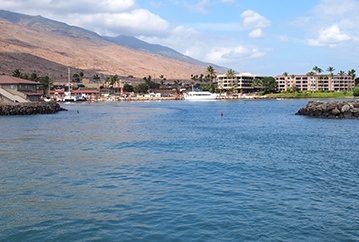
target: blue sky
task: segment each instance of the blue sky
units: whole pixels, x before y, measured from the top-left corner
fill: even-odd
[[[290,74],[304,74],[312,70],[315,65],[326,71],[329,66],[334,67],[336,72],[359,68],[359,0],[197,0],[101,0],[0,0],[1,9],[33,15],[39,15],[85,28],[103,35],[115,36],[121,34],[132,35],[150,43],[165,45],[187,55],[199,60],[227,67],[239,72],[249,72],[262,75],[277,75],[286,72]]]

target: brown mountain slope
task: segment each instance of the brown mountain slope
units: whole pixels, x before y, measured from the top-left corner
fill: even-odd
[[[200,74],[205,72],[205,67],[192,65],[145,52],[132,50],[110,42],[95,43],[85,39],[77,38],[32,30],[0,19],[0,63],[0,73],[11,74],[13,70],[18,69],[23,73],[31,73],[35,71],[41,76],[47,75],[54,81],[65,81],[67,77],[67,68],[68,66],[77,71],[84,71],[85,77],[89,78],[96,74],[127,76],[131,75],[140,78],[147,76],[158,77],[163,74],[167,79],[190,79],[191,74]]]

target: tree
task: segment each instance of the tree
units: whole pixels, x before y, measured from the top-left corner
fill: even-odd
[[[111,76],[109,81],[109,85],[113,87],[113,85],[117,83],[119,80],[118,75],[113,75],[115,76]]]
[[[29,76],[29,80],[31,80],[37,82],[38,81],[38,77],[36,73],[34,72]]]
[[[147,84],[148,83],[142,83],[138,84],[138,85],[134,87],[134,90],[138,93],[147,93],[147,92],[149,88]]]
[[[344,76],[345,74],[346,73],[342,70],[340,70],[338,74],[341,76]]]
[[[19,69],[16,69],[12,72],[12,76],[20,78],[22,78],[23,75]]]
[[[133,92],[134,90],[133,86],[129,84],[125,83],[127,84],[124,84],[123,90],[126,92]]]
[[[80,81],[81,83],[84,76],[84,73],[81,71],[79,74],[80,78]]]
[[[214,79],[216,78],[216,71],[212,66],[208,66],[206,70],[206,72],[209,78],[210,82],[210,84],[212,84]]]
[[[272,77],[266,77],[262,79],[262,86],[261,90],[263,94],[272,93],[276,91],[277,89],[277,84],[278,86],[276,79]]]
[[[355,86],[353,89],[353,96],[358,97],[359,95],[359,86]]]
[[[234,70],[230,69],[226,72],[227,81],[228,79],[232,80],[233,91],[237,92],[238,90],[238,88],[237,83],[238,85],[236,78],[236,72]]]
[[[260,90],[263,86],[263,84],[262,79],[258,78],[255,78],[252,82],[251,86],[255,89],[259,89]]]
[[[356,70],[352,69],[348,71],[348,75],[352,77],[354,80],[356,76],[355,72],[356,74]]]
[[[311,69],[316,73],[321,73],[322,71],[322,69],[317,66],[315,66]]]
[[[331,78],[333,78],[333,73],[335,69],[332,67],[328,67],[327,70],[330,74]]]
[[[44,90],[48,90],[48,92],[49,92],[51,84],[52,84],[51,79],[47,76],[43,77],[39,77],[38,80],[40,84],[44,87]]]
[[[229,79],[234,79],[236,76],[236,72],[234,71],[235,70],[229,69],[226,74],[226,77]]]
[[[72,82],[79,83],[80,81],[80,75],[78,73],[74,73],[76,74],[73,74],[72,78]]]

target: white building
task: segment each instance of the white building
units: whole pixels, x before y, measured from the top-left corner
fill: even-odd
[[[222,74],[217,76],[218,88],[225,91],[227,90],[231,90],[232,91],[237,90],[242,93],[247,93],[255,91],[252,85],[253,80],[257,78],[262,79],[265,77],[256,75],[246,72],[240,72],[242,73],[238,73],[232,78],[227,76],[227,74]]]

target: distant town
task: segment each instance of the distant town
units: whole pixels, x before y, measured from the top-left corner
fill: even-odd
[[[334,67],[329,67],[325,74],[321,68],[316,66],[306,74],[292,74],[284,73],[274,77],[268,76],[262,76],[246,72],[237,73],[231,69],[222,74],[218,74],[212,66],[207,66],[205,74],[193,75],[187,80],[168,80],[162,75],[155,77],[149,76],[137,79],[133,76],[121,77],[117,75],[107,76],[97,74],[91,77],[86,77],[83,72],[71,73],[71,68],[68,68],[68,82],[58,82],[47,76],[41,77],[34,73],[29,74],[23,73],[18,69],[14,70],[11,75],[0,75],[0,99],[1,103],[22,102],[53,101],[59,102],[68,101],[87,101],[91,102],[108,101],[153,100],[159,99],[180,100],[184,92],[195,90],[207,91],[218,94],[217,99],[238,98],[289,97],[304,97],[308,97],[314,93],[322,93],[336,97],[340,94],[347,96],[359,96],[358,80],[354,69],[347,72],[341,71],[334,75]]]

